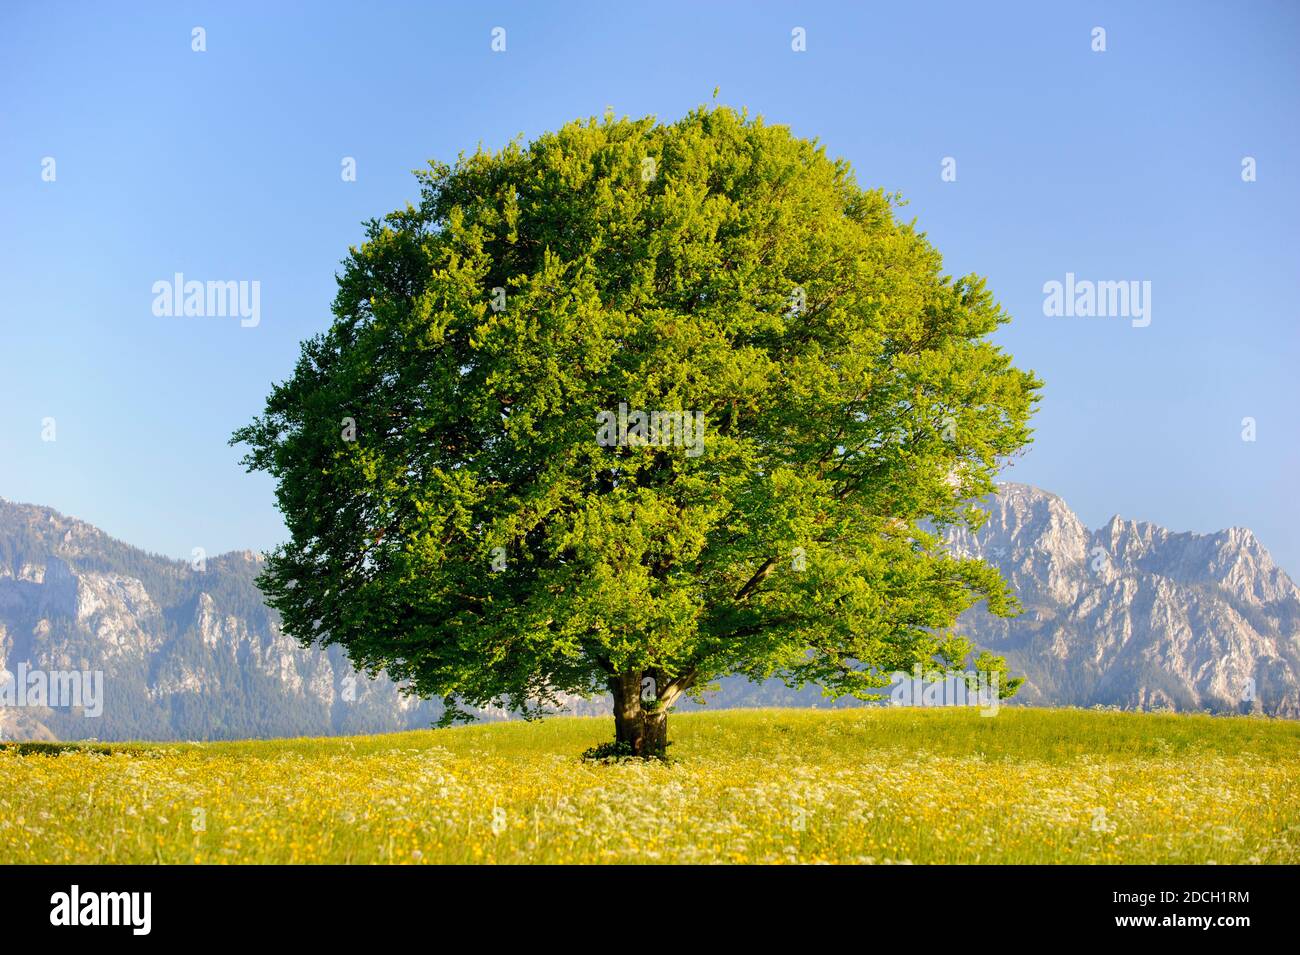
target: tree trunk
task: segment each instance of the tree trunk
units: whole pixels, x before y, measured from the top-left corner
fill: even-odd
[[[668,713],[666,708],[649,711],[643,711],[643,744],[645,755],[659,757],[665,756],[668,743]]]
[[[667,710],[661,706],[659,701],[642,701],[642,671],[629,671],[610,678],[609,685],[614,698],[614,712],[616,741],[629,747],[632,754],[641,758],[663,757],[667,744]]]
[[[610,678],[609,685],[614,698],[614,710],[616,741],[627,745],[635,756],[644,758],[665,757],[668,743],[668,713],[672,705],[694,678],[694,673],[673,680],[666,685],[653,685],[653,690],[645,690],[642,685],[643,671],[629,671]],[[652,694],[647,698],[642,698],[643,691]]]

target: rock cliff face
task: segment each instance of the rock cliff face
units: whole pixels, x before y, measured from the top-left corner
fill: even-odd
[[[207,739],[376,732],[428,726],[441,712],[440,704],[404,698],[390,681],[357,675],[339,649],[304,649],[280,631],[277,614],[265,607],[255,583],[261,559],[248,551],[209,558],[202,569],[133,549],[89,525],[45,508],[0,501],[0,666],[10,674],[9,695],[16,697],[17,683],[69,673],[102,673],[102,713],[87,718],[83,706],[59,706],[28,693],[25,705],[0,705],[0,734],[9,739]],[[1016,700],[1031,704],[1253,712],[1300,718],[1300,592],[1247,529],[1204,535],[1178,533],[1118,518],[1091,532],[1057,496],[1025,485],[1007,484],[985,504],[991,518],[977,534],[953,532],[952,549],[996,564],[1019,595],[1025,612],[1009,622],[974,608],[958,624],[979,644],[1007,657],[1013,672],[1028,678]],[[759,686],[725,679],[709,706],[828,705],[813,687],[797,693],[773,682]],[[600,700],[577,704],[580,712],[607,712]]]
[[[959,623],[979,644],[1007,657],[1014,671],[1028,678],[1018,697],[1024,703],[1262,713],[1300,717],[1300,592],[1248,529],[1234,528],[1212,534],[1175,533],[1151,524],[1115,518],[1099,529],[1090,532],[1059,497],[1029,486],[1006,483],[984,506],[991,516],[978,533],[956,532],[950,537],[954,549],[997,565],[1019,596],[1025,612],[1011,621],[994,618],[978,608],[967,613]]]
[[[88,718],[87,679],[77,706],[41,706],[42,699],[30,693],[25,705],[0,705],[0,730],[7,738],[208,739],[385,731],[426,726],[441,712],[438,704],[405,699],[390,681],[357,675],[339,649],[304,649],[280,630],[277,614],[265,607],[255,583],[261,559],[246,551],[209,558],[202,569],[135,550],[86,524],[44,508],[0,501],[0,660],[13,690],[19,681],[53,682],[54,675],[102,673],[102,713]]]

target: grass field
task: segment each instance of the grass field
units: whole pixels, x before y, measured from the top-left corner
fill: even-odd
[[[1008,708],[989,719],[970,709],[873,708],[852,710],[771,710],[681,714],[671,717],[672,763],[588,764],[578,754],[612,732],[606,719],[558,718],[538,724],[505,723],[381,736],[226,743],[89,746],[42,752],[10,746],[0,753],[0,863],[454,862],[741,862],[1300,863],[1300,723],[1255,719]]]

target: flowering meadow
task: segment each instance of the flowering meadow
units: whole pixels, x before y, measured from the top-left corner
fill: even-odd
[[[990,718],[973,709],[866,708],[841,710],[757,710],[674,714],[669,762],[585,762],[580,753],[611,735],[608,719],[560,718],[364,737],[219,743],[8,745],[0,750],[0,863],[998,863],[1300,863],[1300,723],[1264,719],[1007,708]]]

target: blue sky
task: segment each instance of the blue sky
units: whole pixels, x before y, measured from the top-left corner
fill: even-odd
[[[260,409],[271,382],[288,377],[300,340],[327,327],[337,265],[367,218],[401,206],[417,192],[411,169],[606,111],[671,120],[713,97],[791,127],[851,161],[862,184],[901,191],[954,274],[982,273],[1015,321],[998,339],[1047,382],[1034,448],[1004,475],[1060,493],[1092,527],[1116,513],[1194,532],[1248,525],[1293,575],[1300,575],[1297,384],[1300,373],[1300,4],[1242,4],[737,4],[130,4],[3,4],[0,15],[0,497],[50,505],[141,547],[174,556],[273,546],[283,534],[268,478],[245,475],[226,438]],[[152,284],[179,272],[190,278],[260,281],[261,324],[241,329],[238,319],[155,317]],[[1151,325],[1137,329],[1125,318],[1045,317],[1043,284],[1070,272],[1082,279],[1151,281]],[[506,53],[490,51],[492,27],[506,28]],[[357,182],[340,179],[342,157],[356,157]],[[806,28],[807,52],[791,51],[791,28]],[[1244,156],[1256,158],[1257,182],[1241,181]],[[943,157],[956,159],[957,181],[940,180]],[[206,29],[206,53],[190,49],[194,26]],[[1095,26],[1106,28],[1106,52],[1091,50]],[[1241,440],[1244,417],[1256,419],[1256,441]],[[42,181],[43,158],[54,157],[56,180]],[[41,440],[43,419],[54,418],[56,441]]]

